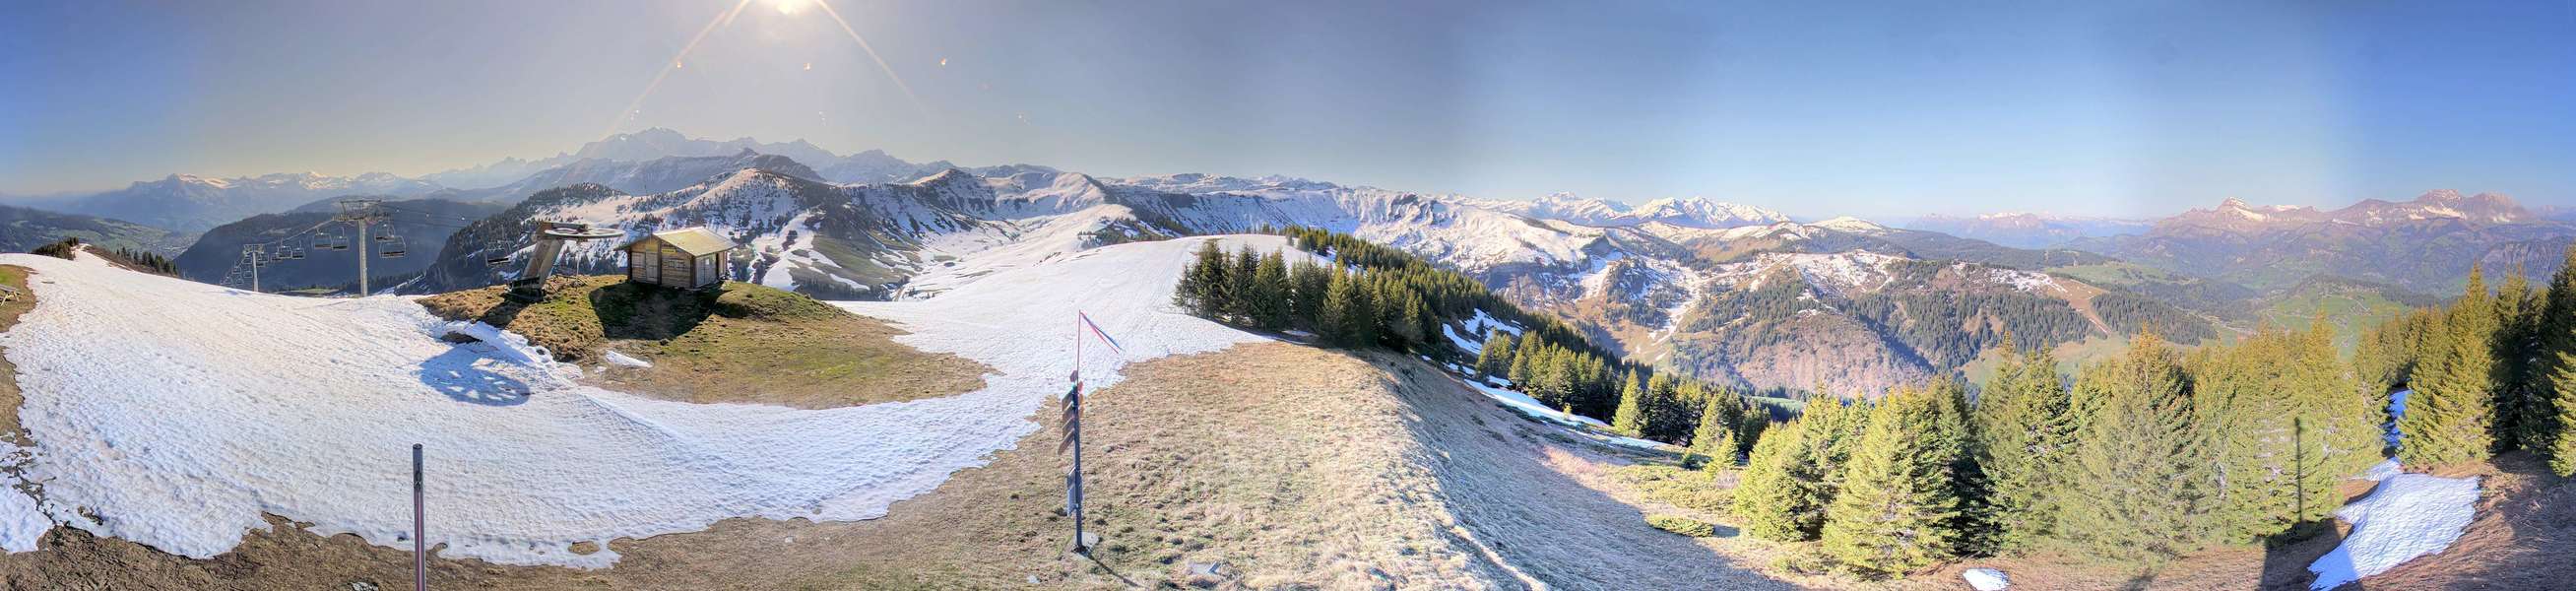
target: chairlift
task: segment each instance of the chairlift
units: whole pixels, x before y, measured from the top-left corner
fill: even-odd
[[[331,250],[348,250],[350,245],[345,231],[326,229],[317,232],[314,239],[315,248]]]
[[[380,236],[375,239],[384,244],[379,247],[379,256],[383,258],[402,258],[406,253],[406,241],[397,236]]]

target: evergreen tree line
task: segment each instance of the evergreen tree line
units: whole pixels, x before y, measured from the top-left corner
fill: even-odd
[[[2405,392],[2402,402],[2381,393],[2376,401],[2397,415],[2393,425],[2400,438],[2396,457],[2410,468],[2483,461],[2505,452],[2524,449],[2547,460],[2552,471],[2562,476],[2576,475],[2576,247],[2569,248],[2563,265],[2544,287],[2532,287],[2520,272],[2509,274],[2503,284],[2490,290],[2482,268],[2472,268],[2461,296],[2445,306],[2416,309],[2367,330],[2356,350],[2355,364],[2374,393]]]
[[[1514,333],[1496,329],[1483,336],[1470,377],[1500,377],[1545,405],[1613,423],[1621,434],[1692,447],[1694,462],[1721,457],[1731,467],[1757,431],[1770,422],[1770,410],[1736,392],[1680,376],[1626,364],[1557,320],[1531,314],[1498,297],[1473,278],[1435,266],[1408,253],[1345,235],[1293,226],[1277,232],[1292,238],[1299,249],[1333,258],[1329,265],[1246,248],[1228,254],[1212,242],[1202,245],[1176,287],[1175,304],[1193,314],[1240,326],[1275,331],[1312,331],[1323,343],[1345,347],[1378,347],[1427,353],[1449,342],[1442,327],[1474,317],[1478,312],[1523,328]]]
[[[2185,311],[2161,299],[2145,295],[2121,291],[2107,291],[2094,297],[2091,302],[2097,314],[2113,329],[2122,334],[2155,333],[2164,338],[2180,343],[2194,343],[2217,336],[2216,327],[2207,319]]]
[[[1778,541],[1813,541],[1836,565],[1864,575],[1901,575],[1951,558],[2056,551],[2126,564],[2154,564],[2212,546],[2253,543],[2326,522],[2342,500],[2335,486],[2382,460],[2381,413],[2323,325],[2300,331],[2267,327],[2234,345],[2212,345],[2186,354],[2154,335],[2140,335],[2124,355],[2086,367],[2071,384],[2060,376],[2054,356],[2040,351],[2013,351],[1971,401],[1964,383],[1946,380],[1899,388],[1874,402],[1812,402],[1803,416],[1767,429],[1753,445],[1732,505],[1749,535]]]
[[[116,256],[129,264],[157,273],[168,275],[178,275],[178,268],[175,262],[169,258],[152,252],[120,247],[114,251]]]

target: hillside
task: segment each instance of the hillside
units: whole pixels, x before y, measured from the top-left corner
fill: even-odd
[[[952,353],[989,367],[981,387],[965,394],[816,410],[656,401],[588,385],[600,371],[556,365],[538,344],[440,319],[399,297],[333,301],[260,296],[45,257],[0,256],[45,276],[38,307],[0,339],[19,372],[33,454],[13,459],[9,473],[43,479],[45,501],[85,512],[49,514],[45,553],[0,557],[12,580],[219,588],[338,585],[400,578],[400,540],[365,507],[399,503],[398,479],[347,481],[346,468],[399,467],[401,440],[430,442],[434,513],[459,533],[439,533],[443,557],[435,575],[442,584],[551,589],[574,581],[623,589],[724,582],[750,586],[945,584],[1104,586],[1116,580],[1186,580],[1188,562],[1226,562],[1212,577],[1235,581],[1515,588],[1523,577],[1581,587],[1631,580],[1647,569],[1675,584],[1719,578],[1761,584],[1688,539],[1647,529],[1631,503],[1585,482],[1635,454],[1519,417],[1423,363],[1273,344],[1227,349],[1259,338],[1158,309],[1197,239],[1105,247],[1041,264],[997,258],[962,263],[989,271],[925,301],[843,304],[912,332],[891,337],[930,354]],[[1098,387],[1094,475],[1104,569],[1053,554],[1055,461],[1035,417],[1060,386],[1069,341],[1008,337],[1041,319],[1066,318],[1085,309],[1128,346],[1126,369],[1096,353],[1083,375]],[[642,329],[610,310],[660,299],[602,294],[620,286],[581,283],[548,302],[510,312],[473,293],[430,306],[534,329],[580,319],[583,301],[605,334]],[[762,332],[734,321],[798,324],[845,316],[792,295],[745,284],[712,294],[711,314],[689,331]],[[186,452],[253,433],[266,445],[211,455]],[[619,511],[582,511],[602,483],[616,483]],[[216,499],[121,492],[220,488],[241,495]],[[259,325],[261,339],[201,339],[236,324]],[[382,461],[334,451],[341,463],[313,461],[309,453],[379,447]],[[93,438],[114,438],[136,451],[110,457],[91,454]],[[173,430],[119,417],[187,417],[191,428]],[[440,343],[442,331],[478,335],[482,342]],[[887,381],[936,388],[913,373],[895,373]],[[613,351],[652,340],[604,338]],[[1284,248],[1277,237],[1249,237],[1243,243]],[[137,365],[133,356],[194,361]],[[539,341],[580,346],[560,334]]]
[[[244,244],[269,244],[272,257],[283,247],[301,252],[303,259],[277,261],[261,270],[262,290],[271,291],[313,286],[334,287],[355,282],[357,250],[315,249],[302,240],[287,241],[290,236],[311,237],[309,230],[329,222],[334,215],[328,207],[316,211],[309,207],[288,213],[262,214],[211,228],[177,258],[184,278],[211,283],[220,282],[239,269]],[[388,220],[371,231],[380,236],[389,233],[404,238],[412,250],[400,258],[375,258],[369,262],[369,274],[381,279],[418,273],[441,260],[437,250],[460,226],[502,210],[501,205],[433,199],[391,200],[383,203]],[[331,224],[326,229],[335,233],[351,231],[347,224]]]
[[[25,252],[38,246],[68,238],[79,238],[85,243],[98,245],[111,249],[135,249],[171,255],[187,247],[193,236],[153,227],[111,219],[22,207],[0,205],[0,252]]]

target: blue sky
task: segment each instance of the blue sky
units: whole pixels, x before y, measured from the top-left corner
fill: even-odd
[[[2256,202],[2331,205],[2446,188],[2507,193],[2528,204],[2576,205],[2576,16],[2576,3],[1888,3],[1894,6],[1690,3],[1330,2],[832,2],[832,7],[887,63],[882,69],[820,7],[759,1],[711,32],[674,69],[670,60],[732,1],[343,2],[68,3],[16,4],[0,14],[0,192],[23,194],[106,188],[177,172],[227,176],[285,171],[425,173],[512,157],[548,156],[608,133],[661,125],[702,137],[804,138],[841,152],[878,147],[905,159],[1037,163],[1111,176],[1184,172],[1291,175],[1409,190],[1519,199],[1560,191],[1627,201],[1697,195],[1765,206],[1804,216],[2036,211],[2125,216],[2166,214],[2233,196]]]

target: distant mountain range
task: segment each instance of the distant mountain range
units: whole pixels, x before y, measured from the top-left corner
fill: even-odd
[[[2061,246],[2079,239],[2105,237],[2142,232],[2152,226],[2153,221],[2093,217],[2061,216],[2033,213],[1997,213],[1965,217],[1930,215],[1901,221],[1899,225],[1904,228],[1929,231],[1992,242],[2000,245],[2024,248],[2043,248]]]
[[[2379,313],[2453,290],[2472,262],[2541,275],[2553,270],[2576,227],[2524,209],[2502,196],[2436,191],[2406,202],[2370,200],[2336,210],[2227,203],[2151,221],[2008,214],[1913,219],[1895,227],[1847,217],[1800,223],[1777,211],[1701,198],[1662,199],[1634,205],[1561,193],[1523,202],[1422,194],[1277,176],[1250,178],[1189,174],[1108,179],[1031,164],[962,168],[945,162],[911,163],[874,150],[844,156],[801,142],[713,141],[657,129],[612,137],[554,157],[502,162],[415,178],[289,175],[224,180],[179,176],[74,201],[188,226],[248,208],[275,214],[228,219],[180,258],[183,273],[205,280],[230,268],[242,243],[271,240],[321,219],[340,195],[372,193],[450,218],[400,229],[418,258],[383,266],[381,274],[422,271],[413,292],[481,286],[512,279],[528,251],[528,231],[536,220],[589,222],[638,236],[658,229],[703,225],[746,245],[735,276],[828,299],[925,298],[955,283],[944,261],[992,249],[1013,249],[1038,261],[1106,243],[1295,225],[1332,229],[1401,248],[1466,273],[1527,307],[1557,313],[1629,357],[1748,387],[1868,393],[1920,377],[1969,370],[2006,334],[2080,359],[2148,326],[2184,342],[2357,306]],[[349,264],[316,257],[272,267],[272,285],[346,283]],[[52,232],[92,231],[154,239],[149,227],[89,217],[22,214]],[[569,251],[565,272],[612,272],[620,265],[610,240]]]
[[[2505,196],[2493,194],[2464,195],[2440,189],[2403,202],[2368,199],[2343,208],[2328,210],[2298,206],[2258,206],[2228,198],[2214,208],[2193,210],[2155,222],[2151,228],[2140,234],[2081,239],[2066,245],[2167,270],[2241,284],[2259,290],[2283,289],[2317,276],[2353,279],[2427,293],[2454,294],[2472,264],[2485,266],[2497,274],[2514,270],[2542,278],[2558,269],[2576,226],[2534,215]]]
[[[318,199],[337,195],[372,194],[407,196],[425,194],[439,189],[438,184],[381,173],[371,173],[350,177],[327,176],[309,172],[276,174],[225,179],[176,174],[154,181],[137,182],[118,190],[61,200],[47,206],[64,212],[118,219],[181,232],[197,232],[253,215],[282,211]]]

